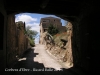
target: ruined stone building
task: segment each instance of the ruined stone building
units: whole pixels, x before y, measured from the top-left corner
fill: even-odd
[[[41,18],[40,23],[40,42],[41,44],[43,40],[42,36],[43,38],[43,34],[47,29],[48,31],[48,27],[51,25],[54,25],[52,26],[57,27],[57,29],[61,32],[62,32],[66,31],[66,27],[64,26],[62,26],[61,19],[53,17],[44,17],[46,18]]]

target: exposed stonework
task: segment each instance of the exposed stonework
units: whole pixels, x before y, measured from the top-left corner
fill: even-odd
[[[69,21],[67,27],[66,25],[67,31],[67,35],[65,35],[69,37],[67,38],[68,42],[66,44],[66,49],[67,51],[65,56],[64,57],[64,61],[65,59],[67,63],[65,64],[69,64],[67,65],[72,66],[73,65],[73,61],[72,50],[72,38],[71,40],[72,36],[72,32],[73,34],[72,29],[72,25]]]
[[[73,62],[72,49],[72,44],[71,40],[72,34],[72,25],[69,21],[66,27],[67,29],[67,36],[66,34],[67,37],[63,39],[61,39],[57,44],[56,42],[58,41],[55,41],[55,45],[53,44],[52,46],[52,42],[47,44],[47,51],[48,49],[50,53],[51,51],[51,55],[52,54],[58,59],[60,60],[58,61],[67,62],[63,65],[66,65],[68,67],[72,67],[73,66]],[[60,45],[57,45],[63,41],[64,43],[64,40],[67,40],[64,45],[63,43],[61,47]],[[58,38],[57,36],[56,38]],[[62,37],[63,37],[63,36],[62,35]],[[60,39],[60,38],[59,37],[59,39]],[[61,42],[61,40],[62,40],[62,41]],[[47,41],[46,40],[46,42],[47,42]],[[63,47],[64,47],[64,48],[63,49]]]
[[[48,28],[51,24],[56,27],[57,27],[57,29],[61,32],[67,31],[66,30],[65,26],[62,26],[61,19],[53,17],[44,17],[46,18],[41,18],[40,25],[40,44],[43,44],[43,33],[48,30]]]

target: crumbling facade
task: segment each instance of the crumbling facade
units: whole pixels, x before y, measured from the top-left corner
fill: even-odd
[[[53,17],[44,17],[46,18],[41,18],[40,25],[40,44],[43,44],[43,33],[49,29],[47,28],[51,25],[52,25],[57,28],[60,32],[66,31],[66,30],[65,26],[62,26],[61,19]]]
[[[59,40],[56,41],[54,40],[54,44],[52,42],[51,43],[49,43],[46,46],[48,51],[58,59],[59,59],[59,61],[61,61],[61,62],[65,62],[65,64],[64,65],[68,67],[72,67],[73,66],[73,56],[72,56],[72,42],[71,41],[73,40],[71,38],[72,38],[72,24],[70,22],[68,22],[67,26],[66,26],[67,31],[66,32],[67,34],[66,34],[66,38],[65,35],[64,36],[62,36],[62,39],[60,35],[60,37]],[[62,44],[60,44],[61,42]],[[58,45],[59,43],[60,45]],[[55,37],[58,38],[58,37]],[[58,44],[57,43],[58,42]],[[64,37],[65,37],[65,38]],[[59,40],[60,40],[60,41]],[[59,42],[58,41],[59,41]],[[62,42],[63,42],[63,43]]]

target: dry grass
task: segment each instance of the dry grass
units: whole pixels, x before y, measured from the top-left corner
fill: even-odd
[[[59,33],[55,35],[54,34],[54,38],[55,44],[59,46],[60,48],[63,44],[63,42],[61,42],[61,39],[67,40],[67,32],[61,32],[63,33]]]

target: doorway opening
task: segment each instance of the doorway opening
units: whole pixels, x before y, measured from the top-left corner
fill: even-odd
[[[71,42],[72,30],[72,24],[69,22],[65,22],[65,20],[64,20],[59,17],[52,15],[37,14],[27,13],[20,13],[15,15],[15,14],[9,17],[12,17],[12,21],[15,21],[15,23],[13,22],[14,25],[10,27],[12,28],[10,29],[14,29],[13,33],[11,32],[9,33],[13,38],[15,41],[11,42],[8,43],[12,44],[16,44],[12,46],[15,50],[15,53],[13,49],[12,48],[13,53],[12,55],[12,52],[9,52],[9,59],[7,60],[11,59],[14,54],[19,61],[19,62],[25,60],[25,63],[29,59],[31,55],[38,54],[38,56],[31,57],[31,61],[35,63],[36,62],[41,63],[45,66],[43,67],[52,68],[58,69],[58,67],[51,65],[51,63],[47,60],[53,59],[50,61],[52,62],[52,60],[60,62],[56,62],[58,63],[62,63],[62,61],[64,66],[63,68],[67,68],[73,67],[73,63],[72,50]],[[24,49],[28,49],[31,48],[34,50],[30,50],[25,53],[25,54],[29,53],[31,54],[30,56],[26,56],[20,59],[20,55],[22,55],[26,50]],[[48,37],[48,36],[44,36],[44,33],[47,31],[49,35],[49,36],[48,40],[47,40],[42,37]],[[47,56],[51,54],[50,53],[56,58],[55,60],[49,56]],[[59,66],[62,64],[58,64],[58,65],[60,69],[61,68],[63,67]],[[30,51],[35,51],[32,53],[28,52]],[[14,19],[12,16],[15,16],[15,20]],[[45,53],[46,50],[49,53]],[[52,63],[54,64],[56,65],[56,64],[57,63]],[[8,39],[9,41],[12,39]],[[41,49],[43,50],[41,53]],[[14,57],[13,59],[10,61],[13,61]],[[42,61],[40,60],[41,58],[42,60]],[[56,24],[57,26],[54,25]],[[10,23],[9,25],[11,25]],[[8,30],[10,30],[9,28]],[[44,55],[43,53],[44,51]],[[46,58],[47,57],[49,58]],[[47,62],[44,62],[45,61]]]

